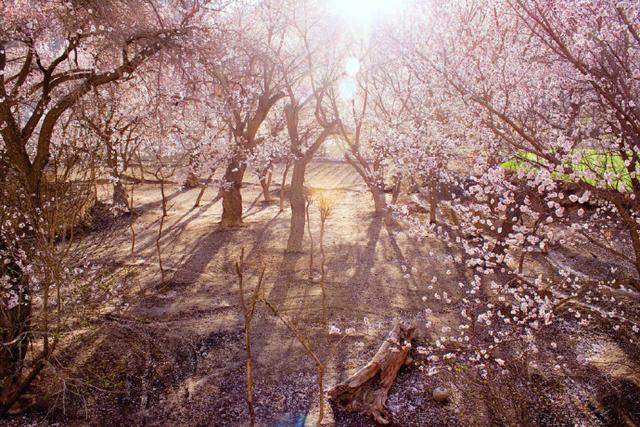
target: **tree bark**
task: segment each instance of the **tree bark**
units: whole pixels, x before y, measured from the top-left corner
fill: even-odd
[[[374,203],[374,209],[377,214],[382,213],[386,213],[387,210],[386,195],[383,190],[376,187],[372,185],[368,185],[372,195]]]
[[[374,203],[374,209],[376,214],[387,213],[387,208],[386,196],[383,188],[376,184],[375,180],[366,172],[365,168],[366,164],[361,157],[352,156],[345,152],[344,156],[345,160],[352,166],[361,177],[371,192]]]
[[[223,210],[222,215],[221,224],[226,227],[234,227],[242,224],[242,210],[243,212],[241,189],[242,185],[242,181],[246,167],[246,165],[241,164],[240,159],[234,158],[229,164],[226,169],[222,185]]]
[[[402,177],[401,175],[394,177],[394,186],[392,192],[391,205],[395,205],[399,197],[401,189]],[[390,226],[393,222],[392,210],[387,207],[385,214],[385,224]]]
[[[194,207],[193,205],[194,208],[199,207],[200,204],[203,196],[207,188],[211,182],[215,173],[215,169],[214,169],[205,181],[205,183],[201,186],[200,191],[195,202]]]
[[[192,171],[190,171],[184,181],[183,186],[186,189],[190,189],[197,188],[201,186],[199,177]]]
[[[290,233],[287,244],[287,252],[301,252],[305,225],[305,204],[304,183],[307,161],[304,157],[295,161],[292,176],[290,193],[291,215],[291,222]]]
[[[113,185],[113,196],[112,200],[113,206],[120,206],[124,207],[128,211],[130,211],[128,196],[125,188],[121,180],[119,178]]]
[[[280,212],[284,211],[284,197],[286,180],[288,172],[290,168],[290,162],[291,161],[287,160],[283,174],[282,179],[280,190],[279,203]]]
[[[32,308],[27,287],[24,291],[18,291],[18,283],[23,282],[27,278],[20,272],[19,267],[9,268],[9,273],[18,281],[13,287],[19,296],[17,305],[11,308],[2,307],[6,314],[0,320],[0,325],[2,345],[0,349],[0,417],[4,410],[8,410],[13,403],[16,392],[21,386],[23,382],[21,376],[24,362],[31,339],[31,314]]]
[[[405,362],[411,347],[411,342],[415,328],[414,326],[404,322],[397,322],[388,336],[370,362],[341,384],[336,385],[333,389],[329,391],[329,396],[340,406],[349,411],[363,413],[372,417],[378,424],[389,424],[388,415],[385,405],[388,394],[400,369]]]

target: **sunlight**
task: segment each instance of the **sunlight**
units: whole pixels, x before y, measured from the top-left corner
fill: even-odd
[[[357,90],[357,84],[356,80],[352,77],[348,77],[343,79],[339,82],[339,86],[338,88],[340,96],[345,100],[351,100],[355,97]]]
[[[352,77],[356,76],[360,69],[360,63],[358,59],[354,57],[352,57],[346,60],[345,70],[348,76]]]
[[[367,24],[379,18],[390,15],[398,11],[404,6],[405,0],[328,0],[331,10],[336,14],[347,20],[361,24]]]

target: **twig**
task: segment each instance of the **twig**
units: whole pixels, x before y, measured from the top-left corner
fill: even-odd
[[[261,299],[277,318],[278,317],[287,328],[297,339],[303,347],[308,355],[314,360],[317,368],[319,377],[318,381],[319,389],[319,412],[317,425],[320,425],[324,416],[324,389],[323,385],[324,373],[324,367],[317,355],[315,353],[310,345],[302,335],[293,325],[288,318],[280,313],[276,307],[271,304],[272,303],[263,297]]]
[[[243,277],[244,261],[244,247],[241,251],[239,262],[235,262],[235,267],[238,278],[240,293],[240,302],[243,314],[244,320],[245,343],[247,356],[246,357],[247,385],[247,403],[250,415],[250,420],[251,426],[255,425],[256,420],[253,402],[253,370],[251,346],[251,324],[255,311],[257,301],[259,300],[260,290],[262,286],[265,270],[264,265],[261,271],[256,288],[254,290],[248,307],[245,298],[244,281]]]

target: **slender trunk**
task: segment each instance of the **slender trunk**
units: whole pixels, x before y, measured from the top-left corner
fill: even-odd
[[[133,210],[134,204],[134,194],[135,182],[131,184],[130,202],[129,206],[130,212],[130,219],[131,241],[131,255],[133,256],[135,248],[136,238],[136,236],[134,226],[134,214]]]
[[[251,319],[245,319],[245,345],[247,356],[246,364],[247,378],[247,402],[250,414],[250,425],[253,426],[256,424],[256,418],[255,411],[253,403],[253,365],[252,361],[251,338]]]
[[[304,182],[306,167],[307,163],[304,158],[295,161],[292,176],[290,193],[291,215],[291,222],[290,233],[287,244],[287,252],[301,252],[305,226],[305,205]]]
[[[314,249],[313,238],[311,230],[310,214],[309,210],[311,201],[308,197],[306,203],[305,210],[307,226],[310,244],[309,272],[309,280],[312,280],[313,275],[314,255]]]
[[[160,242],[162,237],[164,222],[166,214],[161,216],[156,243],[156,248],[158,259],[159,268],[161,273],[161,283],[164,284],[165,278],[165,274],[162,262],[161,246]]]
[[[320,224],[320,232],[319,243],[320,247],[321,259],[321,280],[322,306],[322,315],[323,325],[326,326],[327,322],[327,307],[326,300],[325,283],[326,275],[325,268],[326,258],[324,248],[324,232],[325,228],[326,218],[322,217]]]
[[[386,196],[383,188],[376,184],[376,180],[368,174],[365,168],[367,166],[362,157],[354,157],[345,152],[344,158],[356,171],[361,177],[371,192],[374,203],[374,209],[376,214],[386,213],[387,209]]]
[[[318,373],[318,386],[319,408],[319,413],[316,425],[320,427],[324,416],[324,366],[317,355],[315,353],[305,337],[295,328],[289,319],[281,314],[269,300],[262,298],[262,300],[275,316],[279,318],[282,322],[297,339],[299,343],[303,346],[308,356],[312,358],[315,363]]]
[[[195,203],[193,207],[199,207],[200,204],[205,191],[211,182],[215,173],[215,169],[207,178],[205,182],[202,186],[198,195]]]
[[[160,179],[161,198],[162,216],[163,218],[167,216],[167,203],[165,190],[164,183],[164,179]]]
[[[523,272],[523,267],[526,254],[526,252],[523,247],[521,252],[518,264],[518,274],[522,274]]]
[[[285,187],[287,175],[290,168],[290,162],[289,159],[286,163],[285,168],[283,174],[280,190],[279,202],[280,212],[284,212],[284,201]]]
[[[260,184],[262,188],[264,200],[266,203],[271,202],[271,198],[270,191],[269,191],[272,179],[272,173],[273,172],[269,171],[260,179]]]
[[[226,227],[232,227],[242,225],[242,212],[243,210],[241,193],[242,181],[246,166],[240,163],[239,159],[234,158],[227,167],[222,185],[223,210],[222,215],[221,224]]]

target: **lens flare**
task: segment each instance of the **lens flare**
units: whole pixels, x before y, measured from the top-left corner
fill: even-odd
[[[356,76],[360,69],[360,63],[358,59],[354,57],[352,57],[346,60],[345,70],[348,76],[352,77]]]
[[[328,0],[331,10],[336,14],[347,20],[366,24],[378,19],[392,14],[398,11],[403,7],[406,0]]]

